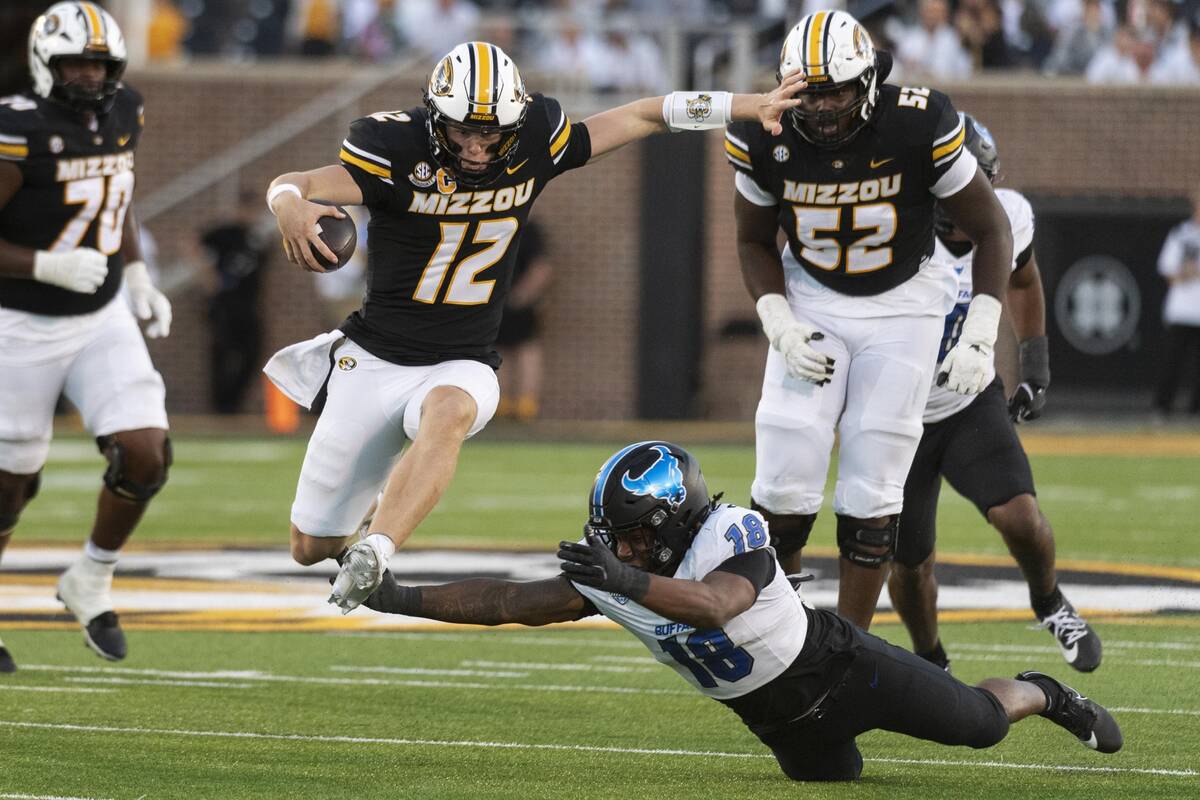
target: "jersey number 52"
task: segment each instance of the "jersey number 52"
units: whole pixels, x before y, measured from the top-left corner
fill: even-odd
[[[897,231],[897,216],[895,206],[888,202],[850,206],[849,213],[852,231],[863,232],[844,247],[838,238],[817,235],[824,232],[841,233],[843,222],[843,210],[841,206],[829,207],[795,206],[797,238],[802,246],[799,256],[818,268],[829,271],[841,270],[849,274],[870,272],[885,268],[892,263],[892,248],[887,246]]]

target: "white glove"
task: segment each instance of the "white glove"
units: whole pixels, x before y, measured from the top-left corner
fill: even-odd
[[[108,273],[107,256],[92,248],[79,248],[66,252],[36,251],[32,275],[35,280],[60,287],[71,291],[93,295],[104,282]]]
[[[983,390],[994,376],[993,353],[1002,306],[997,298],[984,294],[974,295],[968,310],[959,340],[947,354],[942,363],[937,378],[937,384],[964,395],[974,395]]]
[[[788,373],[796,378],[821,385],[829,382],[834,369],[834,359],[812,347],[808,342],[823,340],[823,333],[797,320],[793,314],[786,298],[782,294],[772,293],[761,296],[755,305],[765,333],[772,345],[784,358]]]
[[[124,276],[130,305],[136,317],[144,321],[149,320],[144,332],[148,338],[166,337],[169,333],[172,317],[172,311],[170,303],[164,294],[154,287],[144,262],[138,261],[125,265]]]

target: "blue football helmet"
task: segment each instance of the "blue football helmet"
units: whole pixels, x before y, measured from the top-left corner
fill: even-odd
[[[616,553],[616,535],[646,529],[654,532],[649,570],[658,574],[672,574],[713,505],[697,460],[681,447],[664,441],[647,441],[626,446],[606,460],[594,481],[589,500],[589,517],[584,533],[598,536]]]

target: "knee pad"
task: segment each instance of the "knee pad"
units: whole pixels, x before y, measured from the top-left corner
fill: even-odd
[[[817,514],[796,514],[788,515],[771,513],[752,499],[751,509],[761,514],[768,523],[770,534],[770,542],[776,552],[777,559],[782,560],[800,551],[808,542]]]
[[[863,527],[860,523],[848,517],[837,515],[837,540],[839,549],[842,555],[854,564],[877,569],[892,559],[895,553],[899,527],[899,516],[894,514],[888,525],[880,529],[871,529]]]
[[[103,477],[105,486],[114,494],[123,499],[138,503],[147,502],[158,493],[165,484],[168,476],[169,468],[173,462],[173,450],[169,437],[164,438],[163,449],[163,466],[161,474],[148,483],[139,483],[129,478],[126,474],[125,449],[113,434],[95,439],[99,449],[110,463]]]

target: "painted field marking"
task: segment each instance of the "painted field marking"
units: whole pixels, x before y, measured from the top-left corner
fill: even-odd
[[[419,739],[308,734],[279,734],[258,732],[139,728],[0,720],[0,726],[28,729],[53,730],[70,732],[267,740],[383,745],[585,752],[661,756],[690,756],[708,758],[772,759],[771,754],[656,748],[634,748],[579,744],[542,743]],[[1116,774],[1143,774],[1173,777],[1194,777],[1200,774],[1195,770],[1119,767],[1100,767],[1054,764],[1028,764],[984,761],[874,757],[863,759],[868,762],[901,764],[1058,771]]]
[[[1193,716],[1200,717],[1200,710],[1180,709],[1155,709],[1135,707],[1108,707],[1109,712],[1140,714],[1161,715]]]
[[[53,795],[36,795],[16,793],[0,793],[0,800],[99,800],[99,798],[90,798],[72,797]]]
[[[1118,663],[1126,665],[1200,669],[1200,661],[1186,661],[1167,659],[1127,659],[1121,658]],[[952,660],[995,662],[1005,662],[1009,663],[1020,660],[1029,654],[1014,653],[1006,655],[1002,654],[969,654],[951,655]]]
[[[332,671],[339,672],[350,672],[396,674],[435,675],[449,677],[483,677],[506,678],[528,678],[530,673],[526,671],[487,671],[467,669],[443,669],[378,666],[335,665],[328,668]],[[463,662],[464,665],[471,665],[473,662]]]
[[[562,663],[508,662],[477,660],[465,660],[461,662],[464,666],[487,667],[502,669],[524,667],[534,670],[569,671],[628,673],[652,673],[661,674],[661,667],[631,667],[573,663]]]
[[[110,693],[117,690],[98,688],[69,687],[33,686],[6,685],[0,684],[0,690],[13,691],[44,692],[75,693]],[[22,669],[28,669],[28,668],[22,665]]]
[[[85,677],[66,677],[66,681],[76,683],[95,683],[119,685],[162,686],[232,689],[246,689],[255,688],[253,684],[246,684],[222,682],[171,680],[157,680],[96,676],[89,676]]]

